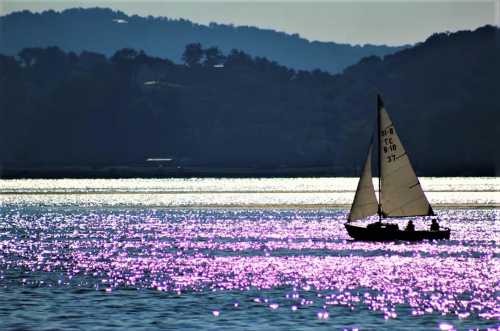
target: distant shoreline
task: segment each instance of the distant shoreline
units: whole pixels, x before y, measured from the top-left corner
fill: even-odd
[[[125,166],[89,167],[79,167],[70,166],[66,167],[14,168],[2,168],[0,171],[0,178],[5,179],[20,179],[24,178],[28,179],[41,178],[53,179],[62,178],[76,178],[80,179],[91,178],[118,179],[116,178],[170,178],[213,177],[219,178],[228,177],[228,178],[271,177],[335,177],[342,176],[355,177],[357,174],[343,170],[340,171],[332,167],[314,167],[292,168],[234,168],[212,167],[176,167],[166,166],[162,167],[140,166],[135,167]]]
[[[337,167],[291,167],[269,168],[239,168],[188,166],[190,167],[159,166],[161,167],[143,166],[62,166],[58,167],[0,167],[0,179],[60,179],[65,178],[86,179],[97,178],[108,179],[131,178],[191,178],[195,177],[204,178],[251,178],[255,177],[266,178],[280,177],[284,178],[297,177],[359,177],[359,170],[349,169],[344,169]],[[475,173],[454,171],[444,172],[439,173],[419,174],[419,176],[436,177],[498,177],[500,174],[493,171]]]

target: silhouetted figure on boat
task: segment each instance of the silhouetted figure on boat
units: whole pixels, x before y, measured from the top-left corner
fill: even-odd
[[[409,220],[407,225],[405,229],[405,231],[409,231],[411,232],[415,231],[415,227],[412,221],[413,220]]]
[[[433,221],[432,222],[430,228],[431,231],[439,231],[440,229],[440,228],[439,224],[435,218],[431,220]]]

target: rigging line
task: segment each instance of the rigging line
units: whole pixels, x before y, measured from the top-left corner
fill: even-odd
[[[417,183],[410,186],[409,185],[409,189],[411,189],[421,184],[418,182]]]
[[[396,157],[396,159],[398,159],[405,156],[406,155],[408,154],[406,152]]]
[[[379,218],[379,222],[381,222],[382,216],[382,208],[381,204],[382,200],[381,181],[381,177],[382,170],[381,168],[382,164],[381,137],[381,119],[380,112],[384,107],[383,101],[382,100],[380,94],[377,94],[377,116],[378,150],[378,185],[379,183],[378,192],[378,209],[377,213]]]

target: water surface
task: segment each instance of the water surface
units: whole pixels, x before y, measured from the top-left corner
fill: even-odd
[[[45,330],[61,329],[102,330],[132,329],[323,330],[439,330],[500,329],[500,270],[498,245],[500,238],[499,180],[484,178],[423,179],[422,183],[441,218],[441,225],[453,228],[452,237],[448,241],[412,243],[371,243],[350,241],[343,227],[356,179],[284,179],[110,180],[0,181],[0,329]],[[429,227],[425,219],[416,219],[416,229]]]

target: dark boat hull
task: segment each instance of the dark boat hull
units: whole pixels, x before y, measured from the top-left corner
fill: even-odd
[[[346,222],[345,227],[348,233],[353,239],[367,241],[388,241],[399,240],[410,241],[433,240],[449,239],[450,235],[450,229],[446,228],[438,231],[406,231],[391,227],[387,227],[383,226],[378,228],[370,228],[357,226],[347,223]]]

